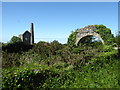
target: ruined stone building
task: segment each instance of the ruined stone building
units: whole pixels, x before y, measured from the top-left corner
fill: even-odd
[[[27,44],[34,44],[34,28],[33,23],[31,23],[30,32],[29,31],[25,31],[24,33],[19,35],[19,36],[24,43]]]

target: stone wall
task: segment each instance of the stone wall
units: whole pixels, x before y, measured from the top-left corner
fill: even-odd
[[[88,36],[94,36],[100,39],[103,44],[104,44],[104,42],[100,35],[93,30],[96,30],[96,27],[93,25],[89,25],[85,27],[81,29],[80,28],[77,32],[76,39],[76,46],[82,38]]]
[[[26,31],[23,35],[23,42],[26,44],[30,44],[31,42],[31,36],[30,32]]]

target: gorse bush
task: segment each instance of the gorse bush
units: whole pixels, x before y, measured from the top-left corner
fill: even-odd
[[[39,63],[39,61],[40,63],[43,59],[44,61],[50,63],[47,61],[49,60],[47,59],[52,57],[52,55],[56,55],[56,53],[60,50],[61,50],[66,46],[61,44],[57,41],[54,41],[50,43],[45,42],[41,41],[42,42],[38,42],[37,44],[32,45],[28,45],[21,42],[12,44],[9,44],[2,46],[3,54],[3,60],[2,58],[3,64],[3,68],[14,66],[19,66],[20,64],[23,65],[25,63],[36,61]]]
[[[3,88],[7,87],[8,88],[30,88],[37,87],[41,87],[45,80],[51,76],[49,75],[53,75],[56,74],[51,72],[53,71],[45,70],[36,69],[28,68],[30,69],[24,68],[20,68],[22,69],[18,69],[14,71],[12,71],[11,70],[13,69],[9,70],[11,71],[11,72],[8,72],[3,70],[5,72],[3,76]],[[10,73],[12,72],[13,73],[12,74]]]
[[[28,45],[23,43],[24,42],[19,42],[15,43],[8,43],[7,45],[3,45],[2,48],[2,50],[8,53],[22,53],[27,51],[32,48],[32,45]]]
[[[2,52],[2,67],[5,68],[16,66],[20,66],[20,62],[19,60],[20,58],[20,54],[16,53],[10,53]]]
[[[3,69],[3,84],[2,82],[3,88],[34,88],[32,87],[37,88],[118,88],[118,73],[117,69],[119,64],[119,59],[115,58],[117,57],[117,52],[115,49],[114,51],[101,53],[101,54],[93,58],[87,62],[83,65],[76,65],[74,66],[70,64],[66,64],[65,62],[62,62],[58,64],[57,63],[49,66],[47,65],[43,65],[35,63],[32,63],[26,66],[21,66],[17,68],[12,67],[14,68]]]
[[[21,42],[16,42],[18,43],[11,43],[10,45],[10,43],[6,45],[3,45],[2,48],[2,57],[3,55],[2,60],[2,64],[3,68],[5,68],[15,66],[19,66],[20,64],[20,60],[21,54],[22,54],[30,50],[30,48],[31,50],[33,46],[31,45],[27,45]]]

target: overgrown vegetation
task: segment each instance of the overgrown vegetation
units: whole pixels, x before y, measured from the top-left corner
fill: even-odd
[[[99,42],[86,43],[75,46],[73,41],[75,40],[75,32],[73,32],[70,36],[68,40],[68,45],[62,44],[57,41],[56,40],[50,43],[42,41],[32,45],[25,45],[25,44],[21,42],[8,44],[3,44],[2,55],[3,55],[2,62],[3,68],[2,73],[3,71],[2,87],[5,88],[29,88],[27,89],[36,88],[119,88],[120,82],[118,71],[119,62],[119,58],[118,51],[113,48],[113,45],[104,45]]]
[[[95,25],[95,26],[97,30],[94,31],[100,34],[102,38],[105,42],[106,45],[110,45],[115,43],[115,39],[113,35],[114,34],[112,34],[110,29],[103,25]]]
[[[110,29],[103,25],[92,25],[96,27],[96,31],[95,29],[94,31],[99,34],[104,41],[105,43],[105,45],[114,45],[112,46],[117,45],[115,43],[115,39],[113,35],[114,34],[112,34]],[[76,40],[76,36],[77,32],[79,29],[76,29],[74,32],[73,30],[68,39],[68,42],[67,43],[70,48],[71,49],[77,46],[75,44]],[[93,36],[86,36],[88,37],[84,37],[82,41],[80,42],[85,43],[87,42],[87,46],[89,42],[90,44],[91,45],[93,38],[94,40]]]

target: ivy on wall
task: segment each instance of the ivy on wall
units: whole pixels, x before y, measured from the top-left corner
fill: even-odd
[[[101,37],[104,41],[106,45],[111,45],[116,42],[115,41],[113,34],[112,34],[110,29],[103,25],[94,25],[96,29],[97,30],[93,30],[97,33],[100,34]],[[77,46],[75,45],[77,32],[79,29],[76,29],[73,33],[73,30],[69,37],[67,43],[70,48],[73,48]]]

